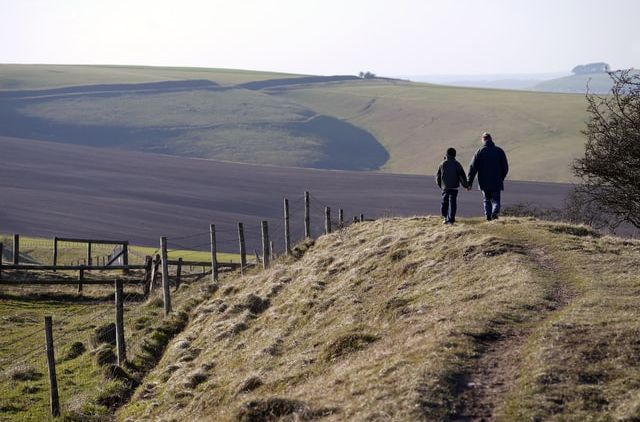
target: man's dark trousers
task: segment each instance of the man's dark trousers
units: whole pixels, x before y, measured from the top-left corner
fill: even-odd
[[[497,218],[500,212],[500,205],[501,191],[484,191],[483,189],[482,194],[483,192],[484,202],[483,200],[484,206],[486,219],[489,220]]]
[[[442,189],[441,212],[442,216],[448,223],[454,223],[457,209],[457,201],[458,189]]]

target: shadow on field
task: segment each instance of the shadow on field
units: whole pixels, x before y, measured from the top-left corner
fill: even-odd
[[[324,141],[321,147],[324,159],[309,163],[308,167],[326,169],[351,170],[378,170],[387,162],[390,157],[387,151],[372,134],[347,122],[332,117],[320,115],[305,122],[297,122],[286,125],[294,136],[307,137],[318,137]]]

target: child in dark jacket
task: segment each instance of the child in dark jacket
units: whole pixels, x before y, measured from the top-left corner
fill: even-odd
[[[461,185],[466,188],[468,185],[467,176],[461,164],[455,159],[457,151],[453,148],[448,148],[446,152],[446,157],[439,167],[436,176],[436,181],[438,185],[442,190],[441,213],[444,220],[443,224],[454,224],[457,207],[457,199],[458,189]]]

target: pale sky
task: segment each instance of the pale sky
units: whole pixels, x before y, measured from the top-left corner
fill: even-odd
[[[0,0],[0,63],[128,64],[213,67],[266,70],[314,74],[352,74],[368,70],[380,75],[529,73],[569,71],[574,65],[597,61],[606,61],[614,68],[640,67],[640,0],[367,0]]]

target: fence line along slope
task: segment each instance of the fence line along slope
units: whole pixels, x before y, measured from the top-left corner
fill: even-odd
[[[214,296],[193,310],[189,326],[168,348],[160,363],[117,416],[122,421],[207,419],[223,421],[276,420],[485,420],[584,420],[614,418],[633,421],[640,410],[638,379],[640,371],[637,337],[640,326],[634,312],[640,305],[639,278],[628,270],[640,264],[640,242],[600,236],[585,227],[513,218],[489,222],[464,219],[456,227],[443,226],[437,218],[384,219],[357,224],[301,245],[294,258],[279,258],[268,271],[224,282]]]

